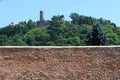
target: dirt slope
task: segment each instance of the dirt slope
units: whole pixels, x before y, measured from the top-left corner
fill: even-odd
[[[0,80],[120,80],[120,47],[96,47],[98,48],[92,47],[74,48],[33,48],[27,47],[29,48],[0,48]]]

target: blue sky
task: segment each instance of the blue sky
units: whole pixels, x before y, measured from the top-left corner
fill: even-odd
[[[45,18],[46,20],[50,20],[53,15],[60,15],[64,14],[66,20],[70,20],[69,15],[74,12],[78,13],[82,15],[91,16],[96,18],[100,18],[101,17],[105,19],[108,19],[115,23],[119,26],[120,26],[120,9],[119,11],[120,5],[120,0],[1,0],[0,5],[0,27],[5,27],[3,26],[9,25],[9,23],[13,22],[17,24],[18,22],[23,21],[28,21],[29,19],[33,19],[31,20],[35,21],[39,20],[39,11],[42,10],[43,10],[45,14]]]

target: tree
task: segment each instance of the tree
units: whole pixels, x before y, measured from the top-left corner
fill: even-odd
[[[116,31],[115,29],[116,28],[112,25],[107,24],[103,26],[103,29],[107,36],[107,41],[109,45],[116,45],[120,44],[119,32],[120,32],[119,28],[118,27]],[[117,30],[118,30],[118,31],[117,32]]]
[[[26,21],[20,22],[14,26],[7,26],[3,28],[0,28],[0,45],[2,46],[6,45],[21,46],[19,45],[38,46],[74,46],[83,45],[81,46],[92,45],[119,45],[120,43],[120,27],[116,26],[117,25],[113,23],[109,20],[106,20],[102,18],[98,19],[88,16],[80,15],[76,13],[72,13],[70,16],[70,17],[72,21],[67,21],[63,20],[64,16],[53,16],[51,20],[46,21],[46,23],[49,25],[45,27],[36,27],[36,23],[31,20],[31,18],[27,23]],[[95,24],[96,22],[101,24],[99,24]],[[101,27],[100,25],[101,25],[103,26]]]
[[[46,28],[42,27],[43,28],[35,28],[31,30],[24,36],[24,40],[28,45],[33,46],[41,46],[39,45],[45,46],[46,45],[49,38],[49,34],[48,36]]]
[[[72,46],[79,46],[81,42],[80,37],[76,36],[77,37],[72,37],[68,38],[67,44],[68,44]]]
[[[0,35],[0,46],[4,46],[4,44],[7,40],[7,36],[5,35]]]
[[[20,36],[16,34],[14,37],[9,37],[5,43],[4,44],[8,46],[26,46],[27,44],[23,41],[21,37],[18,37]]]
[[[35,28],[35,23],[30,19],[27,24],[29,30],[30,29]]]
[[[100,27],[100,23],[99,25],[98,23],[94,25],[92,30],[89,34],[88,32],[87,38],[88,36],[87,45],[94,45],[98,46],[103,45],[107,45],[107,38],[103,31],[101,25]]]
[[[63,38],[64,31],[66,27],[66,22],[62,20],[59,19],[59,15],[58,17],[56,16],[55,15],[52,19],[52,20],[48,28],[47,27],[48,33],[50,36],[50,41],[55,42],[57,42],[57,40]]]
[[[44,27],[40,28],[38,28],[34,29],[35,40],[37,41],[37,44],[35,45],[40,46],[41,45],[42,46],[46,46],[48,41],[49,41],[49,34],[47,32],[46,28]]]
[[[35,36],[35,35],[33,31],[30,31],[24,35],[24,40],[27,44],[27,45],[31,46],[35,46],[37,42],[36,43]]]
[[[78,27],[78,33],[80,34],[81,42],[82,47],[83,46],[87,45],[86,42],[87,38],[85,37],[87,37],[87,33],[90,33],[88,32],[92,30],[92,26],[85,24],[81,25]]]
[[[60,21],[59,16],[53,16],[52,19],[52,21],[59,21],[59,19]]]
[[[79,19],[80,15],[76,13],[72,13],[70,16],[71,20],[72,18],[72,23],[74,24],[78,24]]]

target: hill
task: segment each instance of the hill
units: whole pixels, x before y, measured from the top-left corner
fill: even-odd
[[[63,19],[60,19],[60,16],[54,16],[50,19],[52,20],[46,21],[46,23],[47,25],[39,27],[35,24],[37,24],[37,22],[34,22],[30,19],[27,23],[26,21],[22,22],[17,23],[19,24],[14,25],[10,25],[0,29],[0,46],[76,46],[93,45],[119,45],[120,43],[120,27],[116,26],[116,24],[111,22],[110,20],[106,20],[102,18],[99,19],[88,16],[80,15],[76,13],[72,13],[69,17],[73,20],[71,21],[67,21]],[[95,42],[97,43],[94,43]]]

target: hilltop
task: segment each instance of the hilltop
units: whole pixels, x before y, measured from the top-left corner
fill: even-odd
[[[120,43],[120,27],[116,26],[116,24],[111,22],[112,21],[101,18],[93,18],[95,17],[81,15],[77,13],[72,13],[71,12],[70,17],[72,21],[66,21],[64,17],[64,15],[53,16],[51,19],[52,20],[44,20],[42,17],[42,20],[37,22],[34,22],[30,19],[27,23],[26,21],[20,22],[17,24],[12,24],[0,29],[0,46],[77,46],[96,45],[119,45]]]

